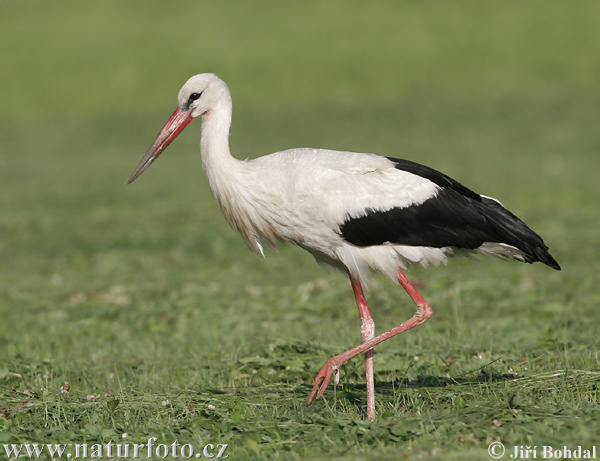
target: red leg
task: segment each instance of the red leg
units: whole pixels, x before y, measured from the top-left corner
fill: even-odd
[[[314,399],[319,399],[327,388],[332,378],[334,372],[337,372],[342,364],[359,354],[373,348],[374,346],[396,335],[404,332],[421,324],[430,318],[432,314],[432,309],[406,277],[403,272],[399,269],[398,274],[400,283],[415,303],[418,308],[412,318],[369,340],[360,345],[329,359],[321,369],[315,379],[315,383],[307,405],[310,405]]]
[[[365,342],[374,338],[375,334],[375,323],[370,313],[362,287],[359,280],[350,275],[350,279],[361,318],[361,334]],[[374,381],[373,350],[372,348],[365,351],[366,382],[367,386],[367,415],[370,420],[374,420],[375,414],[375,398]]]

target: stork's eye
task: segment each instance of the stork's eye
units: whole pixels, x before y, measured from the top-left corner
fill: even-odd
[[[198,100],[202,94],[202,92],[198,93],[193,93],[189,96],[188,100],[188,104],[192,103],[194,101]]]

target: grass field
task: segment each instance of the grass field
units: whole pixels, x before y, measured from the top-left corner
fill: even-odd
[[[600,443],[598,328],[600,253],[600,130],[600,4],[594,3],[502,2],[239,2],[79,1],[4,0],[0,10],[0,444],[40,443],[67,444],[146,443],[151,436],[164,444],[227,444],[229,457],[488,458],[488,444],[499,440],[511,451],[514,446],[590,447]],[[240,159],[303,146],[373,152],[411,159],[438,168],[479,192],[496,197],[542,235],[564,270],[492,260],[454,260],[447,266],[408,273],[434,308],[434,318],[419,328],[378,346],[375,358],[378,421],[366,421],[364,366],[357,358],[344,366],[338,388],[331,387],[323,400],[306,408],[313,378],[327,358],[361,342],[358,315],[347,279],[321,272],[310,256],[298,248],[283,247],[263,259],[246,250],[242,239],[225,223],[209,192],[198,151],[199,125],[191,125],[148,172],[131,187],[124,184],[175,105],[178,88],[190,75],[214,71],[227,81],[235,98],[231,149]],[[375,276],[367,294],[379,333],[412,316],[413,306],[401,288]]]

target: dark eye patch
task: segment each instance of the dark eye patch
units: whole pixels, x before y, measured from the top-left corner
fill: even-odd
[[[200,93],[192,93],[188,98],[185,109],[188,110],[189,110],[192,103],[200,98],[203,92],[198,92]]]

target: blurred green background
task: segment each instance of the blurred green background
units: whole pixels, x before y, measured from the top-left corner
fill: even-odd
[[[220,360],[228,377],[227,364],[282,337],[332,344],[332,354],[360,340],[351,291],[341,276],[328,277],[299,249],[286,247],[262,260],[246,250],[242,240],[227,225],[212,200],[201,166],[198,143],[200,123],[191,125],[148,172],[132,186],[125,186],[130,174],[174,108],[179,87],[194,73],[215,72],[229,84],[235,105],[230,147],[237,158],[253,157],[292,147],[316,147],[376,153],[410,159],[437,168],[479,192],[496,197],[542,235],[564,270],[558,274],[539,265],[454,261],[446,268],[411,272],[426,285],[424,294],[438,309],[428,333],[385,347],[411,355],[410,346],[428,350],[427,334],[435,351],[465,343],[508,350],[532,350],[549,337],[586,348],[592,358],[598,332],[599,212],[600,5],[596,2],[466,2],[318,1],[289,2],[79,1],[3,0],[0,6],[0,339],[2,375],[9,383],[32,364],[54,370],[53,390],[83,370],[82,390],[110,387],[101,364],[142,362],[170,370]],[[396,287],[376,278],[372,293],[374,317],[389,327],[413,311]],[[228,378],[208,373],[202,380],[221,388]],[[145,382],[147,393],[170,381],[167,376]],[[501,329],[493,336],[480,335],[489,323]],[[320,366],[316,360],[307,370],[307,382]],[[548,370],[564,366],[549,360]]]

